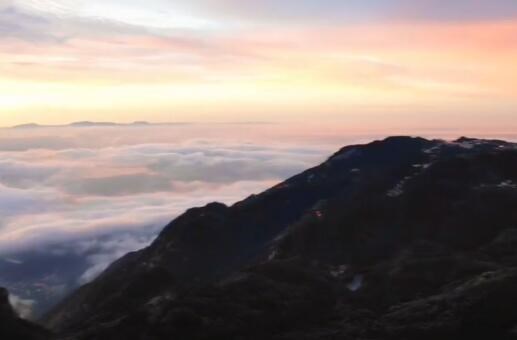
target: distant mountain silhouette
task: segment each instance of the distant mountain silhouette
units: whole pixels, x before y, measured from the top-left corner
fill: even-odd
[[[128,254],[114,263],[93,282],[82,287],[47,315],[42,321],[64,339],[283,339],[412,339],[516,339],[517,333],[517,145],[501,141],[462,138],[452,142],[406,137],[392,137],[385,140],[343,148],[322,164],[293,177],[258,195],[254,195],[230,207],[217,203],[189,210],[166,226],[153,244],[142,250]]]
[[[28,124],[23,124],[14,126],[11,128],[18,129],[23,129],[38,128],[43,127],[45,126],[34,123],[26,123]]]
[[[74,122],[69,124],[59,125],[41,125],[36,123],[32,123],[17,125],[11,128],[18,129],[43,128],[54,127],[101,127],[108,126],[106,127],[115,126],[135,126],[158,125],[163,125],[161,124],[154,124],[144,121],[136,121],[132,123],[128,123],[126,124],[122,123],[108,122],[102,122],[82,121]]]
[[[75,127],[79,128],[84,127],[125,127],[160,126],[195,125],[204,123],[188,122],[167,122],[155,123],[144,121],[137,121],[130,123],[103,122],[87,121],[80,121],[67,124],[46,125],[34,123],[30,123],[17,125],[10,127],[13,129],[24,129],[47,128],[54,128]],[[230,122],[219,122],[207,123],[205,124],[220,125],[264,125],[275,124],[275,123],[264,121],[240,121],[234,122],[228,121]]]

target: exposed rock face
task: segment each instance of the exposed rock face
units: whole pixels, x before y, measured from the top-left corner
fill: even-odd
[[[14,311],[9,302],[9,294],[6,289],[0,287],[0,339],[13,340],[44,340],[51,339],[50,333],[42,328],[19,318]]]
[[[322,164],[290,179],[259,195],[253,196],[230,207],[216,203],[190,210],[169,224],[150,247],[127,255],[110,266],[99,278],[77,291],[47,316],[44,321],[65,339],[344,339],[515,339],[517,332],[517,234],[513,228],[517,228],[517,146],[511,143],[463,138],[453,142],[404,137],[393,137],[365,145],[345,147]]]

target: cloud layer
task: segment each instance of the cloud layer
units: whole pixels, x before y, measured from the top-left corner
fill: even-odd
[[[169,221],[189,208],[215,201],[231,204],[252,194],[260,192],[284,179],[319,163],[343,145],[382,138],[386,128],[377,134],[370,128],[368,133],[354,133],[345,126],[310,124],[299,125],[283,124],[250,123],[246,124],[190,124],[135,126],[34,128],[0,129],[0,286],[6,286],[18,296],[16,303],[25,315],[38,315],[55,303],[74,287],[92,280],[109,264],[126,253],[147,246]],[[426,130],[421,134],[445,137],[475,134],[465,130]],[[515,132],[508,135],[484,135],[488,137],[516,139]],[[408,134],[397,129],[393,134]]]
[[[268,131],[268,125],[216,125],[210,126],[168,126],[88,128],[71,127],[51,128],[3,129],[0,139],[0,285],[5,285],[20,297],[16,301],[24,315],[29,315],[29,309],[36,307],[36,315],[41,312],[42,304],[47,307],[73,287],[90,281],[115,260],[128,252],[146,247],[169,221],[189,208],[217,201],[231,204],[253,193],[260,192],[284,179],[318,163],[335,148],[333,144],[319,145],[294,139],[272,143],[256,137]],[[241,129],[247,130],[248,139],[237,137]],[[253,133],[254,128],[263,131]],[[32,305],[29,300],[38,302]]]
[[[37,246],[47,242],[63,241],[86,234],[109,233],[114,230],[139,228],[145,225],[163,224],[174,216],[189,207],[210,202],[216,199],[231,203],[253,192],[259,191],[318,162],[322,158],[323,150],[319,148],[288,145],[267,146],[254,144],[239,144],[226,140],[184,140],[178,143],[155,143],[126,145],[116,145],[93,148],[70,148],[65,137],[61,149],[42,148],[38,143],[23,150],[13,152],[8,144],[5,151],[0,151],[0,211],[2,215],[0,234],[0,253]],[[31,130],[25,130],[27,141],[32,141]],[[153,133],[152,129],[137,132]],[[100,135],[105,134],[105,130],[96,132]]]

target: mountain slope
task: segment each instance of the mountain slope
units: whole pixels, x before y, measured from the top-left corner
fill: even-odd
[[[29,340],[47,340],[51,338],[50,333],[42,328],[20,318],[16,314],[10,304],[8,299],[9,295],[6,289],[0,287],[0,339],[10,339],[14,340],[18,339]]]
[[[329,339],[345,337],[376,339],[436,338],[455,339],[468,334],[473,337],[487,334],[510,338],[517,329],[517,309],[514,296],[517,232],[510,228],[517,228],[517,147],[510,143],[462,138],[454,142],[405,137],[393,137],[365,145],[345,147],[322,164],[290,179],[265,192],[228,207],[217,203],[190,210],[169,224],[150,247],[127,255],[113,264],[96,280],[80,289],[45,317],[45,323],[68,339],[146,339],[150,338],[229,339]],[[490,310],[504,305],[504,317],[497,321]]]

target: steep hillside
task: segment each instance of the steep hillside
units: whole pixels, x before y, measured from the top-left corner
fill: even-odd
[[[16,314],[9,302],[9,295],[6,289],[0,287],[0,339],[13,340],[47,340],[51,339],[51,334],[42,328],[20,318]]]
[[[150,247],[122,257],[93,282],[81,288],[44,318],[46,324],[67,339],[409,339],[514,339],[517,333],[517,193],[517,145],[503,142],[462,138],[453,142],[405,137],[392,137],[365,145],[345,147],[322,164],[230,207],[217,203],[190,210],[170,223]]]

